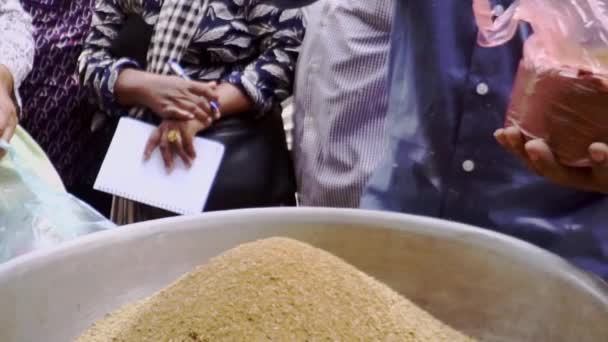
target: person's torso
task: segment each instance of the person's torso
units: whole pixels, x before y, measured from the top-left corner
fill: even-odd
[[[260,56],[263,44],[258,33],[267,31],[268,27],[277,26],[276,20],[283,21],[291,19],[286,15],[298,15],[293,11],[285,12],[284,16],[277,19],[276,13],[277,7],[260,5],[251,0],[210,0],[205,15],[197,27],[194,35],[182,59],[182,63],[189,76],[194,79],[208,81],[221,79],[233,72],[243,70],[251,61]],[[135,0],[133,6],[122,9],[126,15],[133,13],[141,15],[148,24],[152,25],[156,24],[163,5],[163,0]],[[117,3],[122,3],[124,0],[112,0]]]
[[[477,32],[472,11],[471,1],[446,0],[441,2],[429,1],[409,1],[401,3],[398,9],[403,27],[396,29],[392,38],[391,97],[387,125],[391,139],[392,156],[373,178],[364,201],[364,206],[438,217],[472,224],[515,236],[545,247],[582,264],[606,259],[608,255],[608,229],[605,223],[608,205],[607,196],[580,192],[553,185],[547,180],[535,175],[520,161],[502,149],[493,138],[493,131],[502,127],[524,41],[528,33],[526,26],[522,26],[516,38],[504,46],[493,48],[481,48],[476,43]],[[511,1],[494,1],[495,5],[507,7]],[[595,265],[596,269],[608,275],[608,267]]]
[[[386,81],[390,28],[392,16],[393,0],[375,1],[326,1],[318,3],[310,11],[307,33],[301,50],[296,79],[294,109],[294,147],[301,199],[303,205],[357,206],[362,188],[371,172],[376,166],[386,148],[384,121],[387,103]]]

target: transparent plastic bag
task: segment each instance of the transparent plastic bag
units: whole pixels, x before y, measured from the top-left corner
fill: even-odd
[[[479,30],[478,43],[486,48],[503,44],[512,38],[517,31],[520,22],[528,22],[534,31],[524,45],[524,56],[520,64],[507,115],[506,126],[516,125],[530,139],[540,138],[546,141],[562,164],[574,167],[586,167],[591,165],[588,155],[588,147],[595,142],[608,142],[608,0],[517,0],[500,16],[493,16],[489,0],[473,0],[473,7]]]
[[[13,163],[9,166],[0,166],[0,263],[28,252],[47,247],[90,233],[115,227],[115,225],[93,209],[73,196],[57,190],[28,170],[19,159],[14,149],[4,141],[0,140],[0,149],[8,150],[8,157]]]

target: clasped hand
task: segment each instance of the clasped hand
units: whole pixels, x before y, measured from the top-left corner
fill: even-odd
[[[557,161],[553,152],[547,144],[547,143],[540,139],[527,141],[521,131],[515,127],[510,127],[505,129],[499,129],[495,134],[497,141],[507,150],[520,159],[534,172],[560,185],[573,188],[584,191],[606,193],[608,193],[608,146],[604,143],[594,143],[589,146],[588,150],[589,158],[592,162],[592,166],[587,168],[576,168],[564,166]]]
[[[211,106],[210,101],[218,102],[217,87],[216,82],[200,82],[188,80],[174,76],[156,75],[134,70],[125,70],[121,74],[117,83],[119,101],[124,105],[136,105],[145,107],[149,109],[162,119],[162,122],[149,139],[144,154],[144,159],[149,159],[156,148],[160,149],[166,167],[169,172],[173,169],[175,156],[179,156],[188,167],[196,157],[196,152],[193,145],[194,137],[201,131],[209,127],[215,120],[219,119],[221,114]]]

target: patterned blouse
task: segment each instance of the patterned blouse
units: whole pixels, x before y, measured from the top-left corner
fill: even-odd
[[[259,112],[268,112],[280,106],[280,102],[291,94],[294,70],[299,48],[305,32],[301,12],[297,10],[281,10],[260,0],[211,0],[204,18],[182,60],[182,64],[191,78],[201,81],[223,81],[236,85],[250,97]],[[155,25],[162,6],[162,0],[98,0],[93,18],[92,29],[80,60],[80,72],[85,83],[94,89],[101,107],[110,114],[119,115],[125,112],[115,103],[114,86],[119,72],[126,68],[141,68],[136,61],[128,59],[116,59],[108,51],[112,41],[117,35],[126,16],[130,14],[140,14],[148,24]]]
[[[35,29],[34,34],[36,50],[33,69],[20,88],[23,101],[23,118],[21,124],[30,133],[46,152],[68,188],[75,185],[92,185],[112,136],[110,131],[91,132],[91,122],[95,112],[99,111],[99,107],[90,101],[91,92],[79,84],[77,74],[78,58],[82,51],[85,39],[90,29],[91,15],[95,0],[21,0],[25,10],[31,15]]]

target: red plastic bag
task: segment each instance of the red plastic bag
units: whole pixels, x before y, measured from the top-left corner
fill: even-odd
[[[479,30],[478,42],[481,46],[490,47],[501,45],[513,37],[522,21],[531,24],[534,33],[525,43],[524,56],[520,64],[507,115],[506,126],[516,125],[530,139],[544,139],[552,149],[560,162],[568,166],[586,167],[591,165],[587,148],[594,142],[608,142],[608,0],[516,0],[501,16],[493,16],[489,0],[473,0],[473,6]]]

